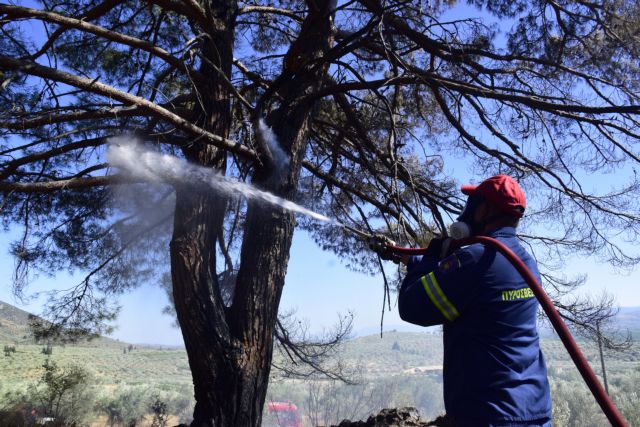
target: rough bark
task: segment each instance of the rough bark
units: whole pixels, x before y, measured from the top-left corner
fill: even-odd
[[[291,213],[259,203],[249,203],[236,285],[231,307],[225,307],[216,278],[215,245],[226,208],[226,199],[178,187],[171,254],[173,289],[177,315],[181,326],[193,378],[196,404],[192,426],[260,426],[272,358],[274,331],[296,219]],[[328,1],[312,3],[298,39],[291,47],[285,61],[283,76],[276,90],[281,103],[267,117],[283,149],[291,159],[283,171],[266,160],[256,166],[252,181],[257,186],[287,198],[294,197],[308,137],[309,119],[313,109],[313,103],[301,100],[319,87],[324,78],[327,66],[318,64],[331,42],[331,20]],[[211,40],[213,52],[209,58],[220,58],[215,63],[218,69],[202,70],[202,74],[212,78],[207,99],[200,126],[225,138],[229,135],[230,118],[229,93],[219,74],[220,69],[229,77],[232,60],[234,7],[216,4],[213,8],[215,27]],[[192,161],[222,170],[225,166],[225,153],[213,147],[196,143],[184,153]],[[268,153],[262,153],[265,159],[269,159]]]
[[[238,407],[233,397],[240,393],[233,387],[237,382],[235,376],[239,369],[233,348],[238,346],[231,338],[225,316],[225,309],[217,281],[216,270],[216,240],[224,217],[227,201],[224,196],[188,186],[177,186],[173,236],[170,247],[173,290],[176,312],[183,336],[194,383],[195,406],[193,426],[248,425],[243,422],[235,422],[243,408]],[[194,115],[199,126],[214,134],[227,139],[231,124],[230,94],[221,72],[230,77],[233,58],[233,43],[234,25],[237,9],[235,1],[213,2],[206,8],[211,12],[208,17],[210,25],[204,30],[207,34],[203,42],[203,54],[211,63],[203,62],[200,72],[208,78],[207,84],[199,86],[199,101],[194,108]],[[195,141],[183,150],[185,155],[191,162],[216,169],[223,174],[226,166],[226,152],[202,141]]]

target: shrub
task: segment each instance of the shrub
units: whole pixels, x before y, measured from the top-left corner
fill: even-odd
[[[120,390],[117,394],[110,396],[103,396],[98,403],[98,409],[107,415],[108,422],[110,427],[121,426],[133,427],[143,418],[147,410],[148,392],[147,388],[137,387]]]
[[[16,350],[15,346],[11,346],[5,345],[4,348],[4,353],[5,357],[9,357],[11,354],[16,352]]]
[[[43,366],[44,372],[39,382],[28,389],[28,397],[32,404],[42,416],[54,418],[58,422],[70,425],[79,425],[91,414],[95,397],[93,391],[90,387],[90,373],[85,369],[77,365],[70,365],[60,368],[55,362],[47,360]]]
[[[163,401],[157,395],[150,407],[153,417],[151,427],[166,427],[168,422],[167,404]]]
[[[52,355],[52,346],[49,344],[47,344],[46,347],[43,347],[41,353],[48,356]]]
[[[93,408],[93,392],[89,386],[90,374],[84,369],[78,366],[72,365],[60,368],[55,362],[47,361],[43,366],[44,371],[39,381],[20,390],[10,390],[3,393],[0,397],[0,427],[10,427],[33,426],[39,417],[55,418],[55,426],[72,425],[79,426],[87,419]]]

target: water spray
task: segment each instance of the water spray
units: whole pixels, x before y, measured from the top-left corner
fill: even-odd
[[[138,143],[124,139],[112,139],[107,152],[108,163],[124,171],[133,177],[152,182],[174,182],[187,183],[195,185],[205,185],[218,192],[229,195],[241,195],[247,199],[259,201],[280,207],[286,210],[308,216],[316,220],[332,225],[344,227],[340,222],[268,192],[260,190],[244,182],[233,180],[209,168],[192,164],[185,160],[168,154],[163,154],[146,148]]]

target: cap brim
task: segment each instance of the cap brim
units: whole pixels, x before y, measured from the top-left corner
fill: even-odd
[[[474,185],[463,185],[461,188],[461,192],[466,195],[470,196],[474,194],[475,194],[476,190],[478,186]]]

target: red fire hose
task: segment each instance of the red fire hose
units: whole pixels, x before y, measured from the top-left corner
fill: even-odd
[[[506,246],[494,238],[483,236],[477,236],[453,241],[451,250],[476,243],[481,243],[492,247],[499,251],[513,265],[526,281],[538,300],[586,383],[613,427],[627,427],[626,422],[605,391],[572,336],[552,302],[539,283],[519,257]],[[395,253],[411,255],[420,255],[426,252],[425,248],[414,249],[389,246]]]

